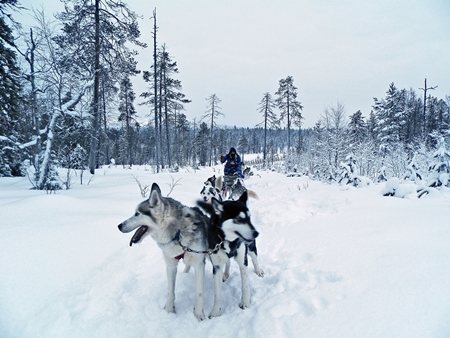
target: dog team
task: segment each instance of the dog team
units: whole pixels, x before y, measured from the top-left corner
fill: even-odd
[[[204,187],[200,192],[202,199],[198,201],[196,207],[189,207],[170,197],[163,197],[161,190],[156,183],[152,185],[149,198],[138,205],[133,216],[121,223],[118,227],[121,232],[128,233],[135,230],[130,242],[130,246],[141,241],[148,236],[152,237],[162,251],[166,265],[168,288],[168,295],[164,309],[169,312],[175,312],[175,285],[178,263],[182,258],[186,266],[185,273],[192,267],[195,273],[195,297],[194,314],[198,320],[204,320],[203,304],[205,269],[205,262],[207,258],[213,266],[214,290],[214,297],[213,306],[209,318],[221,316],[222,292],[222,283],[226,281],[230,274],[230,258],[234,258],[238,264],[240,271],[242,291],[239,307],[245,310],[250,304],[250,290],[247,266],[247,254],[251,257],[255,273],[261,277],[265,275],[258,262],[255,238],[260,235],[251,222],[250,213],[246,203],[249,197],[258,198],[255,192],[246,189],[240,178],[232,185],[224,188],[221,177],[212,176],[204,183]],[[228,190],[227,199],[222,195]]]

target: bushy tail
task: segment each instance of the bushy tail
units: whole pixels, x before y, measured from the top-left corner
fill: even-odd
[[[220,189],[218,190],[222,191],[223,183],[223,179],[222,175],[221,175],[217,177],[215,185],[217,189]]]
[[[255,191],[247,189],[247,192],[249,197],[254,199],[259,200],[259,197]]]

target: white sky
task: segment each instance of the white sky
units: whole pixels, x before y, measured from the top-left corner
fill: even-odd
[[[151,46],[152,10],[157,8],[158,44],[166,43],[169,52],[178,64],[180,72],[177,77],[182,82],[183,91],[192,102],[186,106],[185,113],[189,120],[202,117],[207,109],[206,98],[215,93],[222,101],[220,105],[225,116],[219,119],[218,124],[252,127],[263,119],[256,109],[265,92],[275,93],[280,79],[293,75],[299,101],[303,104],[304,127],[312,127],[328,105],[335,105],[337,101],[344,103],[348,116],[360,109],[366,118],[370,112],[374,97],[383,98],[390,83],[394,82],[398,88],[412,88],[421,96],[425,77],[429,86],[439,86],[431,94],[445,100],[445,95],[450,95],[450,0],[380,0],[372,1],[350,0],[336,1],[314,0],[251,1],[235,0],[220,1],[170,0],[155,1],[125,0],[131,9],[144,17],[140,22],[142,40]],[[48,15],[62,7],[57,0],[18,0],[26,7],[43,5]],[[138,68],[148,70],[152,62],[152,48],[140,51]],[[132,80],[137,96],[146,89],[145,84],[140,76]],[[138,106],[139,97],[135,105],[141,117],[147,115],[148,108]]]

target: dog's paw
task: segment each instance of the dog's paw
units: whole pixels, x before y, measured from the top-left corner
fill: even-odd
[[[175,313],[175,308],[174,304],[166,304],[164,308],[168,313]]]
[[[263,278],[265,275],[264,271],[262,269],[258,271],[255,270],[255,272],[259,277]]]
[[[226,273],[223,274],[222,281],[225,282],[229,277],[229,273],[224,272]]]
[[[246,303],[242,302],[239,304],[239,307],[243,310],[249,307],[250,303]]]
[[[219,317],[221,314],[221,309],[219,308],[220,309],[216,310],[213,309],[209,316],[209,319],[216,317]]]
[[[203,311],[197,311],[194,307],[194,314],[198,320],[198,321],[202,321],[206,319],[205,318]]]

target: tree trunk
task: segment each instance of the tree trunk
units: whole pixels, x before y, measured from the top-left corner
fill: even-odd
[[[94,67],[94,84],[93,107],[93,123],[90,143],[89,166],[90,172],[92,175],[95,174],[96,164],[96,154],[98,145],[97,134],[98,136],[99,118],[99,113],[98,109],[99,105],[100,62],[100,25],[99,4],[99,0],[95,0],[95,44]]]

